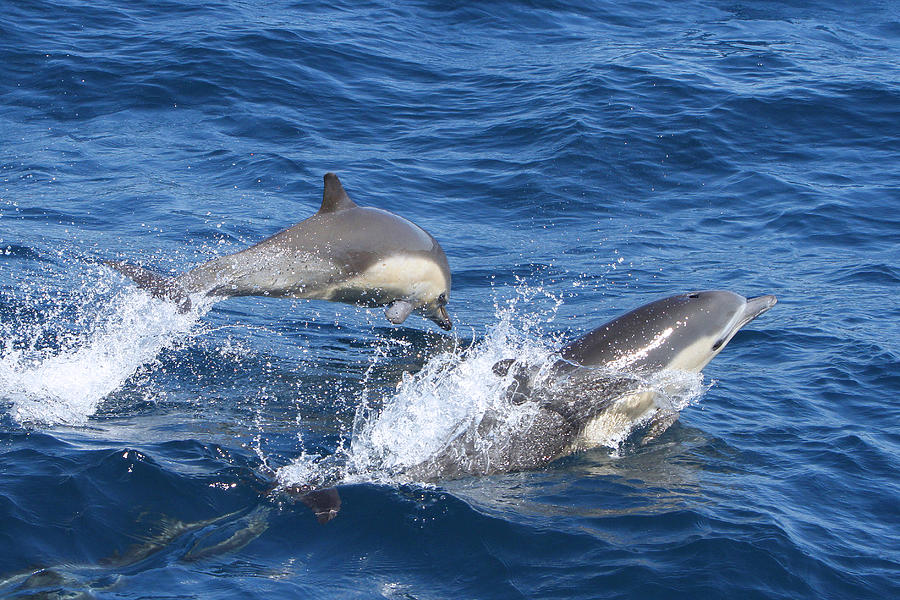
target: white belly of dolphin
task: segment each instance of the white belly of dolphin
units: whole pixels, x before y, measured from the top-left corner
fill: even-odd
[[[572,451],[580,451],[599,446],[616,447],[631,431],[636,425],[655,412],[654,391],[629,394],[616,401],[612,406],[587,422],[581,432],[572,445]]]
[[[359,297],[362,304],[367,299],[378,299],[378,292],[387,293],[383,295],[395,298],[400,294],[418,299],[435,298],[447,288],[442,269],[433,261],[426,257],[394,255],[374,263],[363,272],[338,283],[332,286],[324,297]]]

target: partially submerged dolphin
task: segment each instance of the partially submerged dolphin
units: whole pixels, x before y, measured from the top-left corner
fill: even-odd
[[[739,329],[773,306],[777,299],[770,295],[748,299],[728,291],[704,291],[673,296],[647,304],[613,320],[566,345],[560,351],[561,358],[546,373],[520,366],[513,358],[494,364],[494,373],[505,377],[512,373],[508,397],[514,403],[537,402],[534,416],[523,428],[509,430],[502,416],[491,410],[452,441],[437,455],[403,473],[409,480],[430,481],[473,475],[533,469],[574,452],[602,444],[612,427],[632,423],[653,409],[655,392],[645,384],[647,377],[669,370],[698,372],[723,349]]]
[[[242,251],[211,260],[175,278],[170,278],[122,261],[105,261],[107,265],[130,277],[141,287],[155,296],[174,301],[182,312],[190,310],[192,294],[223,297],[238,296],[269,296],[327,300],[365,306],[386,306],[386,317],[394,324],[402,323],[412,312],[417,312],[447,330],[453,327],[445,306],[449,298],[451,278],[448,262],[440,245],[428,232],[400,216],[380,209],[358,206],[349,198],[335,173],[324,175],[324,190],[321,208],[313,216]]]
[[[726,346],[739,329],[775,305],[777,299],[770,294],[748,299],[728,291],[702,291],[668,297],[640,307],[597,328],[560,349],[560,358],[545,370],[520,365],[512,358],[494,364],[494,374],[511,379],[507,397],[512,404],[535,403],[529,419],[511,427],[499,410],[490,410],[433,456],[420,464],[400,468],[392,475],[411,482],[432,482],[463,477],[535,469],[575,452],[602,444],[608,428],[634,423],[637,418],[652,413],[657,388],[647,385],[648,378],[666,371],[698,372]],[[342,504],[336,487],[298,484],[274,488],[305,503],[323,524],[336,517]],[[676,415],[663,415],[662,429],[670,424]]]

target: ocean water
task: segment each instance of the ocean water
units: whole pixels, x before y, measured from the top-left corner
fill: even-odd
[[[3,0],[0,12],[0,596],[11,598],[888,598],[900,596],[900,107],[900,5],[893,2],[443,2],[145,1]],[[493,404],[502,388],[490,365],[511,355],[546,365],[563,342],[655,298],[701,288],[778,296],[779,305],[739,332],[720,356],[667,403],[680,419],[645,444],[640,422],[628,423],[606,444],[531,471],[426,483],[395,478],[394,466],[425,458]],[[396,212],[429,230],[444,246],[453,272],[449,334],[417,316],[392,327],[380,310],[311,301],[259,298],[230,299],[184,314],[142,292],[99,261],[130,259],[169,274],[248,246],[316,212],[325,171],[336,171],[355,202]],[[273,486],[336,484],[343,503],[336,519],[322,526],[303,504]]]

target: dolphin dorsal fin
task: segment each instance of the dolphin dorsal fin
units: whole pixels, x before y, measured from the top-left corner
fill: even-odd
[[[323,201],[319,213],[322,214],[335,212],[352,208],[357,206],[349,197],[346,193],[337,175],[330,172],[324,175],[324,186]]]

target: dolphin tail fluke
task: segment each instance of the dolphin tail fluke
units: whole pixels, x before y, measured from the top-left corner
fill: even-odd
[[[320,524],[326,524],[336,517],[341,507],[341,499],[337,489],[332,487],[310,491],[299,498],[314,514],[317,520]]]
[[[105,265],[125,275],[131,279],[142,289],[148,292],[154,297],[170,301],[175,303],[180,313],[187,313],[191,308],[191,301],[188,295],[175,279],[123,261],[103,261]]]
[[[269,495],[279,493],[285,494],[294,500],[298,500],[308,507],[319,523],[324,525],[334,519],[340,511],[342,502],[340,495],[336,487],[318,488],[304,484],[294,484],[284,487],[274,482],[268,493]],[[264,466],[264,468],[270,475],[274,475],[273,471]]]

